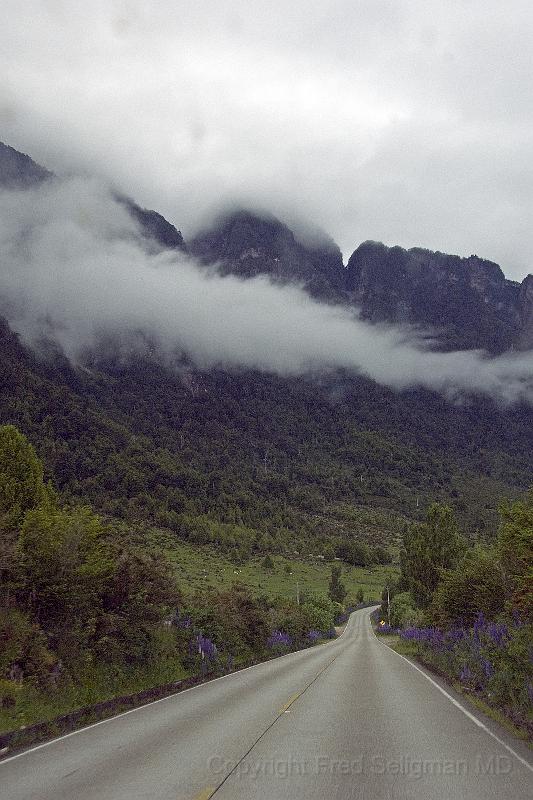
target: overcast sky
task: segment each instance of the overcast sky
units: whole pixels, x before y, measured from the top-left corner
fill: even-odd
[[[474,253],[499,262],[508,276],[519,279],[533,270],[533,118],[532,63],[533,6],[529,0],[363,0],[189,0],[90,0],[2,0],[0,7],[0,138],[57,171],[82,169],[105,177],[144,205],[156,208],[189,235],[218,207],[230,202],[269,208],[281,215],[298,213],[317,222],[337,240],[346,258],[363,239],[409,246],[419,245],[463,255]]]

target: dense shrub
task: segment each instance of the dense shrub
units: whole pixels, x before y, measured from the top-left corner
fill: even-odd
[[[412,596],[409,592],[402,592],[394,596],[390,604],[390,625],[394,628],[402,627],[410,623],[416,613],[415,606]]]
[[[402,631],[400,635],[403,641],[415,644],[417,651],[424,661],[507,712],[516,720],[533,726],[533,685],[531,668],[533,653],[532,649],[533,627],[522,620],[517,613],[514,618],[495,621],[487,620],[480,611],[471,627],[455,626],[445,630],[435,627],[423,628],[411,627]]]

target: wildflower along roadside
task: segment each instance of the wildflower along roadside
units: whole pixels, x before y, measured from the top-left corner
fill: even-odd
[[[436,627],[409,627],[399,632],[401,642],[408,646],[407,651],[450,678],[460,683],[463,688],[475,694],[492,706],[501,709],[515,722],[530,729],[533,734],[533,625],[523,620],[516,611],[508,620],[490,621],[480,612],[471,626],[456,625],[444,631]]]

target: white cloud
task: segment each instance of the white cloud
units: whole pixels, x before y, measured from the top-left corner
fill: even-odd
[[[13,326],[31,345],[44,335],[55,339],[73,361],[108,335],[134,349],[140,332],[145,333],[167,359],[185,352],[200,368],[216,365],[249,367],[286,374],[301,374],[307,371],[342,368],[363,374],[383,384],[400,389],[419,384],[453,397],[470,392],[486,392],[504,403],[522,399],[533,403],[533,360],[530,352],[490,359],[477,352],[438,353],[429,351],[410,329],[371,326],[359,320],[351,310],[317,303],[298,287],[273,285],[264,277],[243,281],[234,276],[222,277],[202,269],[186,256],[168,251],[151,253],[124,208],[99,181],[76,178],[63,181],[49,181],[32,190],[0,192],[0,313],[5,314]]]

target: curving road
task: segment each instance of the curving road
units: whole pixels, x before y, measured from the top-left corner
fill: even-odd
[[[497,800],[529,800],[533,795],[533,760],[528,746],[510,737],[494,723],[464,707],[461,700],[432,677],[378,641],[370,628],[368,609],[353,613],[342,636],[333,642],[293,654],[224,677],[84,729],[0,762],[0,799],[7,800],[203,800],[297,799],[390,800]]]

